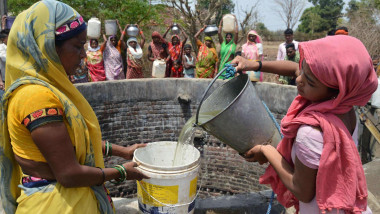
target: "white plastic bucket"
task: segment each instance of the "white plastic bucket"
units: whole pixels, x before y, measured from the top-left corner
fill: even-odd
[[[153,63],[152,72],[152,76],[158,78],[163,78],[165,77],[166,69],[166,62],[163,60],[155,60]]]
[[[112,36],[117,34],[117,25],[116,20],[105,20],[105,27],[106,35],[108,36]]]
[[[176,150],[177,142],[165,141],[149,143],[146,147],[137,149],[134,153],[134,161],[138,163],[138,169],[151,178],[140,181],[137,181],[137,184],[139,209],[142,213],[147,214],[153,213],[158,214],[170,213],[181,214],[191,214],[194,212],[195,200],[197,193],[197,188],[198,172],[200,165],[200,152],[194,147],[190,145],[185,145],[184,149],[185,153],[183,161],[184,164],[179,166],[173,166],[174,155]]]
[[[101,23],[99,19],[94,17],[95,18],[91,18],[88,22],[87,35],[90,39],[98,39],[100,37],[101,31]]]
[[[223,28],[222,26],[223,32],[227,33],[231,33],[235,31],[235,17],[231,14],[226,14],[223,18]]]

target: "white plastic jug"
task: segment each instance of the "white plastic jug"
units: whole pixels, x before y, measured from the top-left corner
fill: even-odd
[[[105,20],[105,27],[106,35],[109,36],[116,35],[117,33],[117,25],[116,20]]]
[[[163,78],[165,77],[166,67],[166,62],[163,60],[155,60],[153,63],[152,72],[152,76],[158,78]]]
[[[223,32],[228,33],[234,32],[235,28],[235,17],[231,14],[226,14],[223,18]]]
[[[101,21],[97,18],[93,17],[88,21],[87,36],[91,39],[96,39],[100,38],[101,32]]]

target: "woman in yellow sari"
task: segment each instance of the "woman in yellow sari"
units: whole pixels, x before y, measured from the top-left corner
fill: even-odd
[[[17,213],[114,213],[114,209],[107,190],[104,186],[104,182],[114,179],[119,182],[135,179],[140,180],[147,177],[138,171],[135,163],[129,162],[110,168],[104,168],[103,154],[120,156],[130,160],[135,149],[144,145],[136,145],[129,147],[123,147],[110,144],[101,140],[101,133],[98,121],[92,108],[81,94],[71,83],[68,76],[74,74],[81,61],[86,55],[83,47],[86,41],[86,25],[80,15],[68,5],[54,0],[44,0],[38,2],[17,16],[9,36],[6,69],[7,70],[5,92],[1,103],[0,146],[0,183],[1,203],[6,214]]]
[[[203,44],[198,38],[201,32],[203,32],[206,27],[207,26],[205,26],[196,33],[194,37],[195,37],[198,48],[199,48],[197,57],[196,70],[196,78],[212,78],[215,76],[213,75],[217,73],[217,67],[218,57],[214,42],[213,41],[211,37],[207,36],[204,38],[205,42]]]

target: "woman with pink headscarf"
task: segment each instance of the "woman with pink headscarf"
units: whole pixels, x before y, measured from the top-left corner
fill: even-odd
[[[247,59],[255,61],[256,60],[262,60],[263,58],[263,47],[261,39],[257,32],[253,30],[250,30],[247,36],[247,41],[242,47],[242,56],[246,58]],[[251,80],[257,81],[261,81],[263,80],[263,76],[261,72],[259,71],[250,71],[246,72],[250,75]],[[252,75],[249,73],[252,72]]]
[[[235,58],[232,63],[238,63],[237,69],[248,70],[249,69],[289,76],[297,76],[296,82],[299,95],[295,98],[281,124],[281,131],[284,137],[277,147],[277,149],[270,145],[256,145],[244,155],[247,161],[263,163],[269,162],[270,164],[265,173],[260,179],[260,184],[270,184],[280,203],[286,207],[293,206],[302,213],[314,214],[325,213],[372,213],[367,206],[367,185],[358,151],[356,147],[357,139],[357,122],[353,106],[362,106],[366,104],[377,87],[378,83],[369,54],[363,44],[356,38],[343,35],[339,35],[298,44],[301,56],[300,64],[288,61],[260,62],[249,61],[240,57]],[[350,51],[353,47],[356,51]]]

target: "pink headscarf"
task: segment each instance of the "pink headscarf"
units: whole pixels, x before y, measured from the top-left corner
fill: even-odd
[[[257,43],[261,43],[261,39],[259,35],[258,35],[256,31],[252,30],[247,34],[247,42],[242,46],[242,50],[244,53],[245,58],[253,60],[262,60],[260,59],[259,58],[258,49],[256,45]],[[250,42],[249,39],[249,35],[256,35],[256,39],[255,42]]]
[[[319,209],[323,211],[334,208],[344,210],[348,213],[360,213],[366,210],[367,202],[367,189],[364,173],[358,152],[351,135],[343,123],[335,114],[342,114],[347,112],[355,105],[361,106],[366,104],[377,87],[377,78],[373,68],[371,58],[363,44],[356,38],[348,36],[333,36],[317,40],[300,43],[301,58],[300,63],[305,59],[314,75],[326,86],[340,90],[337,98],[317,103],[311,103],[299,95],[295,98],[281,124],[281,130],[284,136],[277,149],[292,166],[291,151],[293,143],[300,125],[305,124],[322,128],[324,144],[316,180],[316,199]],[[271,184],[273,190],[278,196],[278,201],[286,207],[294,206],[298,209],[298,201],[292,193],[285,187],[272,167],[270,165],[260,180],[261,184]]]

